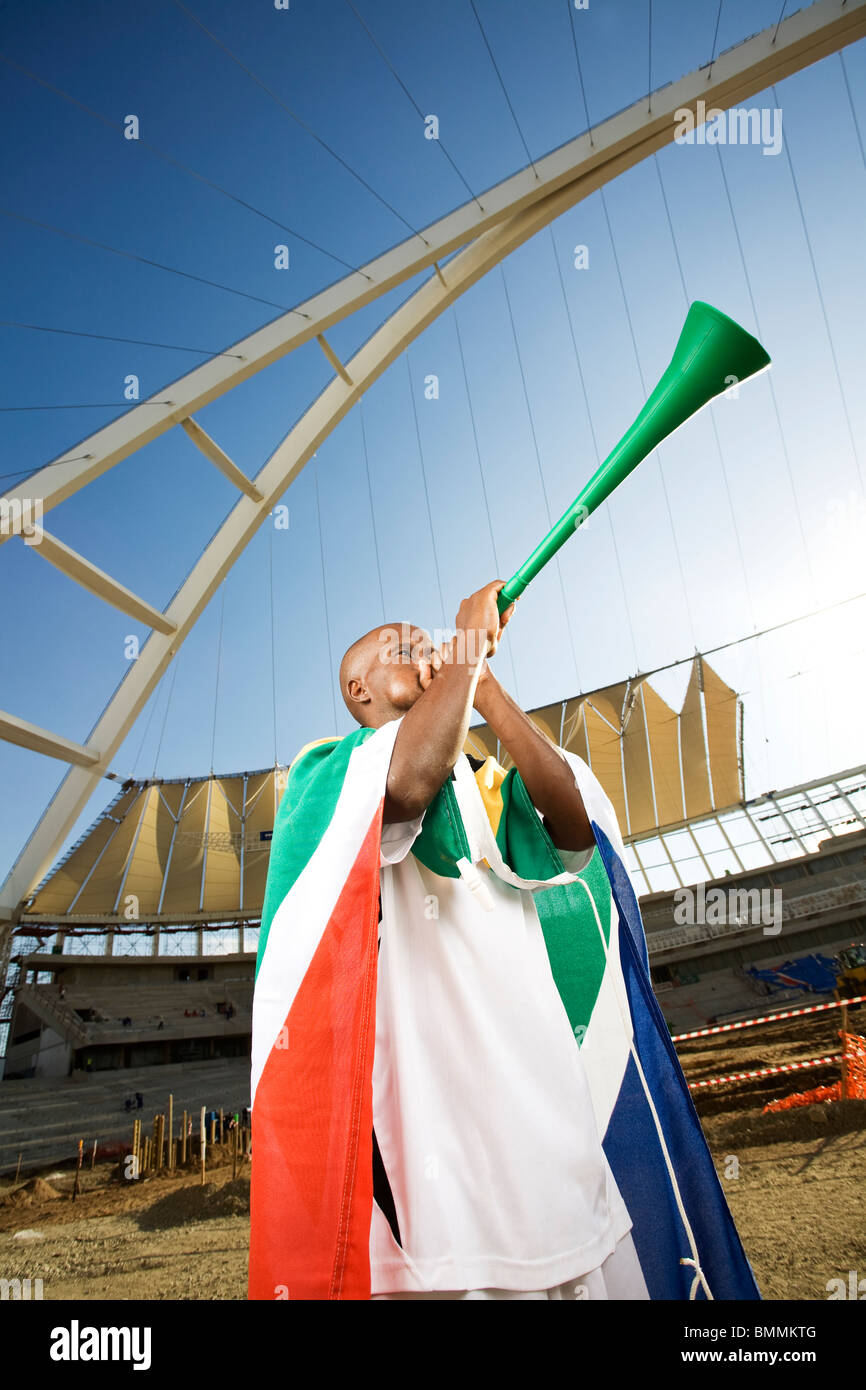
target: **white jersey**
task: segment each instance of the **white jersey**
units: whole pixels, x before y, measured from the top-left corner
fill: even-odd
[[[485,911],[461,879],[439,877],[408,852],[424,821],[383,827],[381,855],[381,910],[373,1096],[374,1131],[393,1198],[399,1244],[382,1209],[374,1202],[370,1244],[372,1293],[450,1289],[540,1290],[573,1280],[603,1264],[632,1224],[602,1149],[581,1056],[551,970],[532,889],[513,887],[479,862],[495,851],[493,834],[469,760],[460,755],[454,786],[475,863],[492,897],[493,910]],[[592,858],[590,851],[559,854],[573,880]]]

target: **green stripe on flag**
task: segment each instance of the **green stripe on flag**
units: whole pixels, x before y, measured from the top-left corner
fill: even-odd
[[[455,878],[460,877],[456,862],[462,858],[471,859],[471,852],[458,804],[453,781],[449,778],[440,789],[427,809],[422,827],[412,846],[412,853],[429,870],[441,876]]]
[[[534,900],[543,933],[553,976],[578,1044],[582,1042],[604,977],[605,955],[591,903],[579,882],[535,892]],[[503,812],[496,838],[505,861],[521,878],[540,880],[565,872],[564,865],[545,828],[516,769],[512,768],[502,782]],[[610,934],[610,882],[597,848],[581,876],[594,898],[607,942]]]
[[[585,891],[577,882],[536,893],[535,904],[544,936],[553,975],[577,1041],[581,1045],[596,1002],[606,968],[605,956],[593,910]],[[610,884],[600,853],[596,848],[586,870],[579,875],[587,885],[595,901],[607,944],[610,937]]]
[[[370,728],[359,728],[343,738],[335,738],[313,745],[296,758],[290,766],[288,780],[275,819],[257,953],[256,976],[261,965],[273,917],[314,852],[332,817],[339,798],[352,752],[375,731]]]

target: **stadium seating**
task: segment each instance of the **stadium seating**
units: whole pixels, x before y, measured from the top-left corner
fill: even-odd
[[[166,1111],[169,1093],[173,1096],[176,1135],[183,1109],[190,1111],[197,1126],[201,1106],[235,1111],[249,1105],[250,1064],[248,1056],[199,1062],[99,1072],[89,1076],[79,1072],[68,1078],[19,1080],[0,1085],[0,1174],[14,1173],[20,1153],[22,1173],[72,1158],[77,1152],[78,1140],[83,1138],[88,1155],[95,1137],[103,1145],[131,1137],[134,1116],[140,1116],[146,1128],[151,1125],[154,1113]],[[126,1113],[123,1102],[141,1092],[144,1108]]]

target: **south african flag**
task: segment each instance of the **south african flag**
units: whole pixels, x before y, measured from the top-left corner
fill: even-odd
[[[370,1296],[369,1241],[373,1206],[372,1077],[375,1022],[380,843],[386,780],[399,721],[310,745],[294,759],[276,819],[260,937],[253,1016],[252,1096],[253,1100],[252,1210],[249,1296],[256,1299],[364,1299]],[[497,846],[488,868],[513,884],[549,883],[534,899],[555,982],[584,1063],[605,1154],[633,1222],[631,1233],[651,1299],[754,1299],[760,1296],[725,1199],[664,1019],[651,989],[645,938],[614,812],[596,777],[579,757],[565,751],[595,833],[597,849],[577,881],[569,881],[519,775],[489,759],[475,773]],[[451,784],[447,782],[428,810],[412,852],[434,872],[454,876],[471,853]]]

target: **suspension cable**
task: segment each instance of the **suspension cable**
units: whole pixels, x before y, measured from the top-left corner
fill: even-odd
[[[346,0],[346,2],[394,78],[422,121],[426,121],[426,116],[390,61],[383,49],[362,17],[352,0]],[[437,137],[436,143],[439,147],[470,196],[483,213],[484,209],[477,196],[463,175],[441,139]]]
[[[218,350],[200,348],[138,339],[42,325],[37,325],[0,318],[0,326],[7,326],[60,335],[80,337],[104,341],[151,347],[167,350],[197,353],[212,359],[226,357],[243,361],[242,355]]]
[[[647,111],[651,115],[652,75],[652,0],[648,0],[648,80]]]
[[[318,459],[315,454],[313,471],[315,491],[322,585],[328,656],[328,670],[332,704],[334,734],[337,730],[337,711],[334,687],[334,664],[326,581],[323,534],[319,488]]]
[[[568,12],[569,24],[582,99],[584,108],[587,129],[591,147],[594,146],[592,123],[590,119],[587,100],[574,23],[571,0],[565,0]]]
[[[425,497],[428,521],[428,532],[431,544],[444,628],[448,628],[448,615],[444,599],[438,556],[435,540],[429,491],[420,429],[408,351],[403,354],[407,371],[409,393],[415,428],[421,473]]]
[[[746,594],[751,614],[753,631],[757,631],[757,613],[748,574],[737,517],[733,502],[729,479],[715,413],[715,402],[710,402],[708,411],[718,460],[725,491]],[[678,241],[675,231],[663,178],[658,153],[653,156],[686,309],[690,306],[691,300],[686,282]],[[760,643],[755,647],[759,681],[759,697],[763,724],[767,728],[767,714]]]
[[[30,226],[34,226],[80,243],[193,281],[281,311],[295,314],[307,320],[311,317],[305,312],[235,288],[193,273],[111,245],[27,216],[4,207],[0,207],[0,214]]]
[[[277,722],[276,675],[276,645],[274,591],[273,572],[273,542],[274,528],[272,515],[271,517],[268,532],[269,607],[270,611],[271,648],[272,712],[274,755],[274,766],[278,767]]]
[[[633,351],[643,398],[646,400],[648,394],[639,355],[633,322],[607,206],[604,190],[602,187],[599,192],[608,233],[618,281],[631,339]],[[694,648],[698,648],[692,611],[679,544],[659,449],[652,450],[656,460],[671,533],[672,542],[681,581],[686,612]]]
[[[861,491],[866,501],[866,487],[860,455],[851,418],[847,395],[843,383],[830,325],[828,313],[800,193],[799,185],[790,150],[789,140],[785,139],[783,143],[799,212],[803,233],[807,248],[825,328],[853,456],[859,479]],[[779,103],[775,85],[771,89],[778,109]]]
[[[716,53],[720,22],[724,0],[719,0],[719,4],[716,18],[711,57],[708,69],[707,80],[711,79]]]
[[[452,305],[452,312],[464,384],[482,495],[486,516],[496,576],[502,574],[497,550],[487,487],[483,467],[475,413],[469,382],[468,374],[456,306]],[[507,649],[516,700],[520,704],[519,686],[513,644],[509,642]]]
[[[373,499],[371,475],[364,412],[364,400],[362,396],[358,402],[364,460],[369,502],[377,572],[383,623],[387,621],[382,573],[374,504]]]
[[[379,193],[330,145],[306,122],[293,111],[282,98],[260,78],[185,5],[182,0],[172,0],[176,7],[185,13],[192,22],[233,62],[254,82],[301,128],[410,231],[429,246],[428,240]]]
[[[499,268],[506,301],[514,346],[521,379],[524,399],[546,514],[549,528],[553,523],[552,515],[541,461],[541,457],[529,395],[522,355],[517,334],[504,268],[501,263]],[[563,605],[566,625],[578,686],[582,684],[578,664],[569,608],[561,565],[560,555],[554,557]]]
[[[217,714],[221,668],[223,628],[225,600],[225,580],[221,586],[221,600],[217,647],[217,659],[214,700],[211,757],[210,768],[211,776],[214,776],[214,760]]]
[[[132,767],[131,777],[135,778],[136,773],[141,757],[143,749],[159,700],[159,695],[161,692],[161,686],[155,693],[150,703],[151,707],[147,718],[142,736]]]
[[[772,401],[794,505],[802,542],[807,571],[812,585],[813,591],[817,592],[802,516],[794,480],[791,462],[772,375],[766,378]],[[762,336],[759,318],[741,237],[723,161],[721,155],[720,146],[716,146],[718,161],[740,257],[741,263],[758,336]]]
[[[866,170],[866,152],[855,105],[853,99],[843,53],[840,49],[838,56],[840,60],[844,83],[850,107],[855,131],[864,167]]]
[[[370,281],[370,276],[335,253],[330,251],[268,213],[149,142],[139,134],[134,143],[147,150],[172,167],[184,173],[317,251],[342,265],[346,269],[362,274]],[[0,53],[0,60],[28,78],[115,131],[124,134],[124,124],[113,121],[66,92]]]
[[[475,0],[470,0],[471,7],[480,32],[514,123],[522,143],[527,160],[531,166],[537,181],[540,177],[529,150],[527,142],[507,90],[506,86],[475,4]]]
[[[173,661],[173,667],[172,676],[168,691],[161,729],[154,757],[152,776],[155,780],[157,767],[165,733],[168,715],[173,695],[182,650],[180,648]]]
[[[578,347],[573,318],[568,300],[552,227],[549,227],[551,249],[558,276],[567,323],[571,340],[586,413],[592,441],[593,453],[596,467],[601,463],[601,456],[586,384],[580,352]],[[630,636],[633,648],[635,668],[639,666],[638,650],[619,549],[614,526],[611,506],[603,508],[609,526]]]

